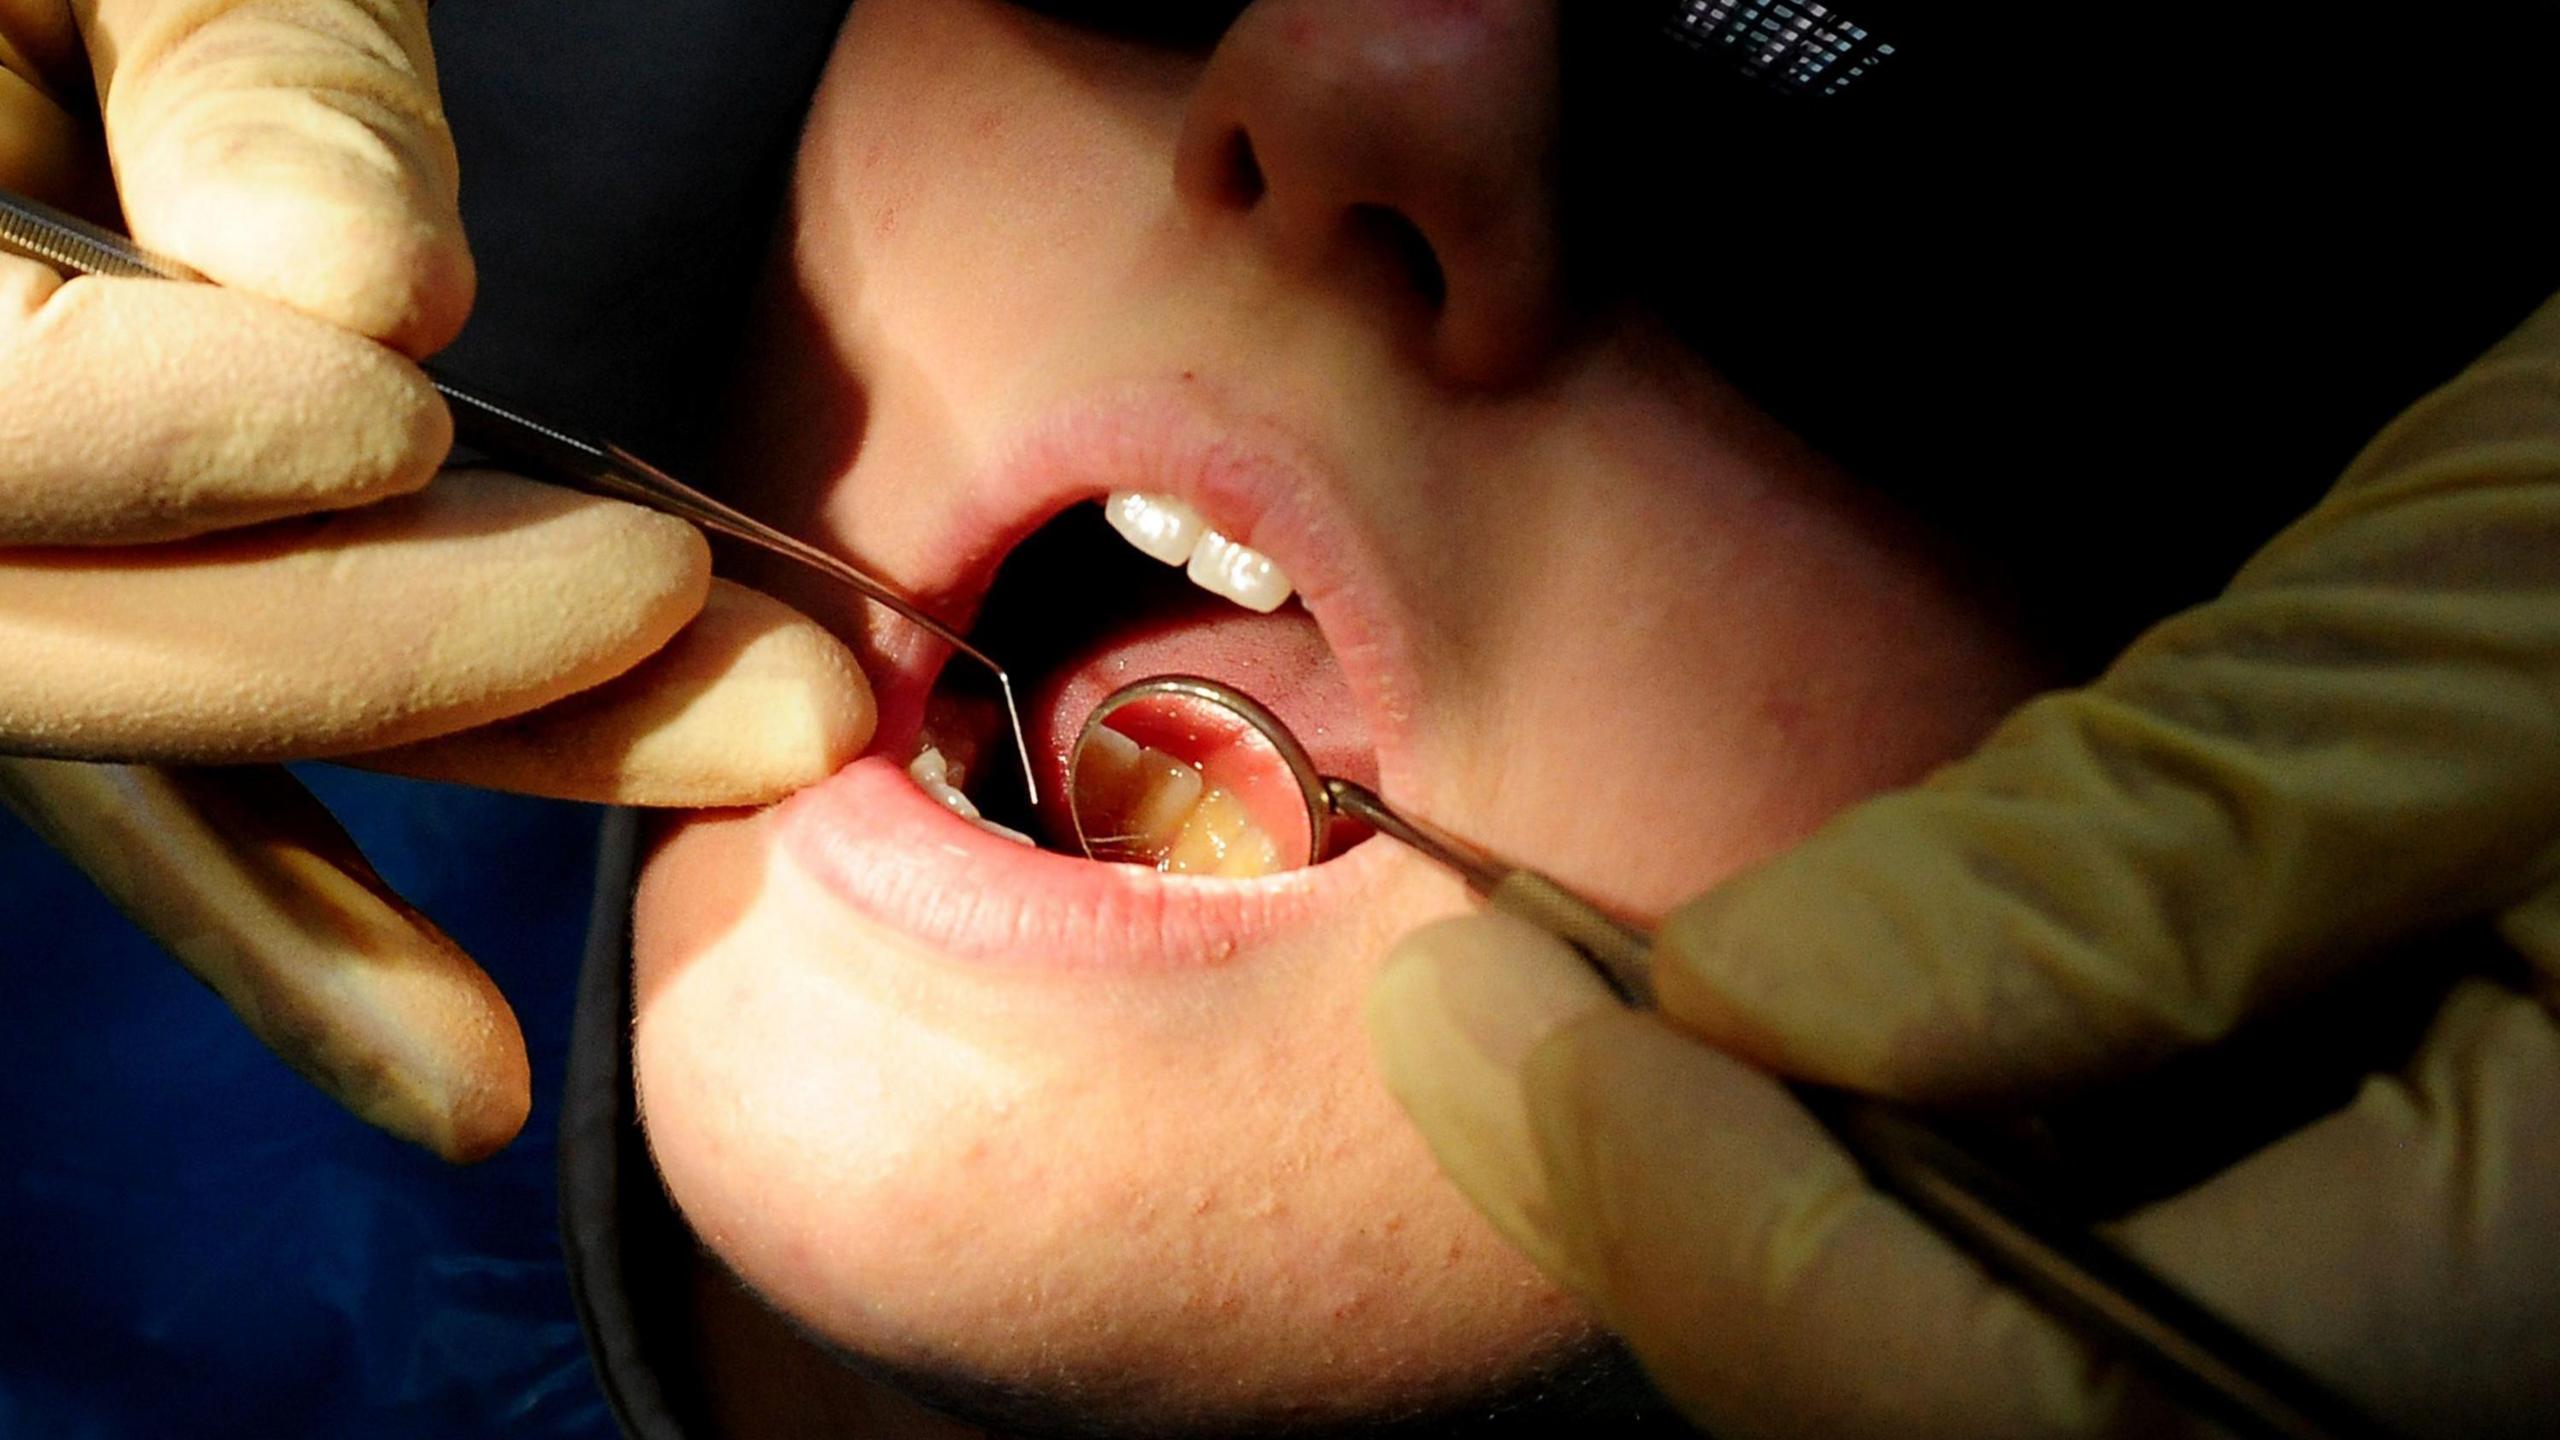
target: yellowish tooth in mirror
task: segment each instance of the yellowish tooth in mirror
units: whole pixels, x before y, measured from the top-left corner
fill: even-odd
[[[1122,813],[1125,822],[1122,828],[1161,844],[1176,835],[1202,795],[1203,783],[1199,769],[1152,747],[1142,750],[1134,775],[1134,783]]]
[[[1098,729],[1087,741],[1077,765],[1075,802],[1078,816],[1097,856],[1149,865],[1168,872],[1248,878],[1282,869],[1277,846],[1232,791],[1206,784],[1198,768],[1166,752],[1139,745],[1108,729]]]
[[[1075,762],[1076,805],[1080,814],[1095,814],[1118,809],[1120,792],[1126,786],[1142,752],[1138,744],[1121,733],[1106,727],[1094,727],[1082,740]]]
[[[1184,762],[1105,728],[1094,731],[1077,763],[1075,805],[1086,836],[1101,853],[1154,862],[1164,839],[1173,833],[1199,795],[1199,771]]]
[[[1208,786],[1167,847],[1161,866],[1171,872],[1246,878],[1267,874],[1279,868],[1277,848],[1265,831],[1256,824],[1238,796],[1222,787]]]

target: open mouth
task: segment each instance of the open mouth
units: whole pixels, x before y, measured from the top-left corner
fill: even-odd
[[[1171,495],[1125,490],[1057,513],[1012,550],[996,573],[969,639],[1008,667],[1024,700],[1027,735],[1042,795],[1035,806],[1024,795],[999,699],[976,667],[946,665],[935,680],[907,758],[908,775],[928,796],[981,829],[1059,853],[1147,866],[1169,873],[1247,879],[1308,864],[1309,823],[1299,787],[1271,751],[1234,725],[1168,707],[1125,712],[1078,750],[1087,719],[1106,695],[1133,680],[1174,673],[1208,676],[1250,693],[1285,721],[1325,772],[1371,782],[1376,766],[1365,721],[1325,635],[1277,561],[1222,534],[1196,507]]]
[[[1078,970],[1182,969],[1256,952],[1266,940],[1372,910],[1400,870],[1391,847],[1356,843],[1314,865],[1284,844],[1260,844],[1291,820],[1266,802],[1284,789],[1236,778],[1179,736],[1140,736],[1139,768],[1156,767],[1111,817],[1087,816],[1090,830],[1135,840],[1106,864],[1085,857],[1065,803],[1069,755],[1096,703],[1127,682],[1172,671],[1205,675],[1256,697],[1294,731],[1320,770],[1366,784],[1405,772],[1411,667],[1385,563],[1343,511],[1316,455],[1279,424],[1224,410],[1206,385],[1186,381],[1141,383],[1092,398],[1029,430],[1000,463],[939,499],[897,568],[917,593],[953,614],[973,614],[969,642],[1007,668],[1021,700],[1042,803],[1025,804],[992,681],[893,626],[868,657],[882,721],[869,754],[779,806],[773,819],[786,854],[840,906],[948,956]],[[1108,497],[1134,489],[1146,498],[1118,502],[1118,531],[1105,514]],[[1011,839],[961,817],[967,811],[1016,833]],[[1194,533],[1168,496],[1197,512]]]

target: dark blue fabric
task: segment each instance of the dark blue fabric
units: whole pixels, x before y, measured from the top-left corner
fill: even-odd
[[[351,1121],[251,1041],[212,995],[152,948],[75,873],[0,812],[0,1440],[341,1436],[598,1440],[616,1433],[589,1368],[554,1226],[557,1108],[598,827],[594,810],[312,767],[304,772],[389,879],[481,958],[520,1013],[533,1064],[534,1109],[521,1140],[485,1165],[456,1170]],[[685,460],[764,245],[774,171],[795,133],[842,0],[442,0],[433,22],[483,286],[471,327],[446,358],[453,370],[538,409],[607,431],[655,458]]]
[[[594,810],[311,767],[303,772],[393,884],[441,921],[490,971],[521,1015],[533,1063],[534,1111],[519,1142],[483,1165],[459,1170],[352,1121],[252,1041],[214,996],[150,945],[77,874],[8,820],[0,832],[0,1152],[0,1436],[54,1439],[362,1435],[387,1439],[495,1434],[577,1440],[612,1435],[568,1300],[552,1204],[557,1099],[598,818]]]

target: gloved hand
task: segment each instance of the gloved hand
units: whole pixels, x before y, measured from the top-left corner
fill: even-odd
[[[1768,1070],[1936,1106],[2013,1106],[2067,1116],[2090,1092],[2275,1015],[2302,1017],[2384,978],[2426,994],[2399,1054],[2358,1065],[2333,1107],[2196,1183],[2134,1210],[2111,1233],[2173,1282],[2410,1435],[2550,1435],[2560,1408],[2560,686],[2560,301],[2378,436],[2319,506],[2252,559],[2221,598],[2156,626],[2094,684],[2023,706],[1970,758],[1838,817],[1812,839],[1671,913],[1657,936],[1658,1017],[1618,1009],[1554,942],[1496,916],[1446,921],[1404,942],[1372,995],[1370,1017],[1385,1073],[1452,1175],[1526,1252],[1589,1299],[1675,1401],[1715,1434],[1925,1437],[2185,1433],[2157,1395],[1875,1193]],[[2497,939],[2466,949],[2455,926],[2475,920]]]
[[[688,525],[634,508],[491,473],[439,475],[451,422],[414,361],[452,339],[470,307],[475,277],[455,205],[457,171],[433,76],[423,0],[20,0],[0,5],[0,185],[125,222],[138,242],[204,272],[217,286],[58,276],[38,263],[0,255],[0,688],[0,756],[0,778],[0,793],[233,1003],[266,1040],[372,1118],[459,1158],[502,1144],[525,1110],[522,1042],[487,982],[442,936],[385,890],[319,808],[278,773],[103,770],[64,761],[237,762],[323,757],[573,799],[684,805],[760,803],[829,772],[868,742],[871,696],[843,647],[785,606],[710,578],[707,545]]]

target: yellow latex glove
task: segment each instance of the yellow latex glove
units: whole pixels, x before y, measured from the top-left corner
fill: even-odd
[[[372,1120],[461,1159],[503,1143],[525,1111],[522,1043],[504,1006],[452,944],[382,887],[325,814],[278,772],[167,773],[64,761],[231,763],[320,757],[540,794],[630,804],[744,804],[768,800],[832,771],[869,739],[870,693],[842,645],[778,602],[711,579],[706,543],[681,521],[498,474],[439,474],[451,423],[414,360],[450,340],[470,308],[474,283],[421,0],[0,0],[0,186],[93,211],[119,206],[135,239],[221,284],[61,277],[38,263],[0,255],[0,676],[0,757],[0,780],[5,798],[239,1010],[269,1043]]]
[[[2560,1418],[2560,622],[2560,301],[2378,437],[2319,506],[2252,559],[2222,597],[2154,628],[2093,685],[2025,705],[1971,758],[1844,814],[1804,844],[1674,911],[1657,937],[1658,1017],[1620,1011],[1553,941],[1493,916],[1444,922],[1400,946],[1371,999],[1384,1072],[1456,1179],[1524,1250],[1587,1297],[1677,1403],[1717,1435],[1955,1437],[2187,1433],[2146,1385],[1986,1275],[1882,1196],[1765,1073],[1772,1070],[1927,1104],[2045,1106],[2393,964],[2445,987],[2413,1054],[2381,1064],[2342,1106],[2115,1225],[2116,1238],[2174,1282],[2410,1435],[2548,1436]],[[2476,919],[2498,937],[2491,963],[2445,928]]]

